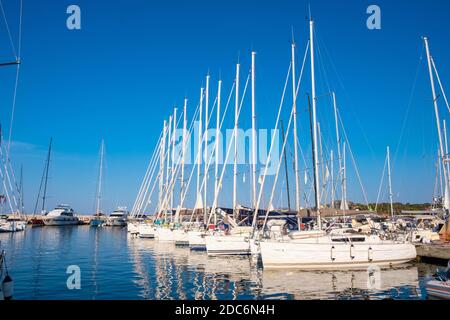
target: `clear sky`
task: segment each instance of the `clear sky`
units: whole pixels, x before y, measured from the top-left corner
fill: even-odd
[[[261,1],[193,1],[169,0],[161,1],[131,0],[99,1],[77,0],[72,1],[24,0],[21,65],[13,130],[11,156],[17,175],[21,164],[24,169],[26,210],[30,212],[34,206],[49,139],[54,139],[48,194],[50,208],[59,203],[69,203],[78,211],[87,213],[93,211],[100,139],[105,138],[106,152],[104,206],[107,211],[121,204],[131,207],[160,132],[163,120],[169,116],[174,105],[181,107],[185,95],[190,99],[190,117],[198,100],[199,90],[209,69],[214,86],[220,74],[224,82],[224,96],[229,92],[238,55],[246,75],[252,49],[257,50],[257,116],[259,128],[272,128],[289,62],[292,27],[298,48],[297,57],[299,69],[308,38],[308,2],[295,0]],[[383,167],[386,146],[390,144],[393,156],[394,200],[406,202],[430,202],[434,187],[437,138],[430,88],[425,59],[420,60],[423,46],[421,35],[429,36],[431,49],[445,87],[449,90],[450,72],[450,37],[450,2],[446,0],[333,1],[311,0],[311,9],[316,25],[318,48],[322,51],[317,63],[317,96],[326,95],[329,89],[335,89],[346,130],[370,201],[375,201]],[[7,137],[11,113],[15,74],[15,66],[0,69],[0,119]],[[309,130],[306,109],[306,93],[310,91],[310,73],[307,65],[299,95],[300,121],[300,140],[308,161],[310,161]],[[2,0],[3,6],[16,50],[18,42],[18,0]],[[317,104],[325,141],[334,139],[329,100],[322,98]],[[14,59],[4,20],[0,19],[0,61]],[[67,30],[66,25],[66,9],[72,3],[81,7],[81,30]],[[366,9],[371,3],[381,7],[381,30],[368,30]],[[349,167],[349,200],[363,201],[358,181]],[[250,104],[245,103],[242,113],[242,127],[250,128]],[[440,99],[440,114],[448,118],[448,112]],[[224,204],[228,204],[230,189],[225,186]],[[248,199],[245,189],[240,197]],[[233,126],[231,117],[225,126]]]

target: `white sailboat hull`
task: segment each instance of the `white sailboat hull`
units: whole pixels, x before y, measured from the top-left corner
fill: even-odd
[[[189,245],[189,240],[188,233],[183,229],[176,229],[174,230],[173,231],[173,236],[175,243],[175,245]]]
[[[374,243],[358,243],[323,241],[317,240],[300,242],[292,241],[281,242],[275,241],[264,241],[260,242],[260,246],[262,262],[265,269],[289,268],[298,269],[363,269],[373,265],[382,266],[390,266],[405,263],[416,258],[416,251],[415,246],[409,243],[395,243],[391,241],[378,242]]]
[[[206,248],[208,255],[250,255],[250,245],[249,241],[248,236],[238,235],[212,235],[205,237]]]
[[[137,224],[133,222],[128,222],[127,225],[127,231],[132,234],[137,234],[139,233],[138,224]]]
[[[172,229],[161,227],[159,228],[157,228],[155,233],[155,237],[158,241],[165,242],[171,242],[175,241],[174,237],[174,233]]]
[[[140,238],[155,238],[155,234],[156,232],[155,227],[151,224],[142,223],[137,226],[137,233],[138,233]]]
[[[189,248],[192,250],[206,250],[205,233],[204,231],[188,231],[187,234],[188,234]]]

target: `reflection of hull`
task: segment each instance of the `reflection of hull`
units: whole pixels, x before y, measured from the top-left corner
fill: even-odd
[[[208,255],[250,255],[250,245],[248,240],[248,236],[238,235],[225,235],[227,236],[215,235],[217,236],[212,235],[212,236],[205,236],[206,247]]]
[[[206,250],[205,233],[204,231],[188,231],[188,236],[189,246],[191,250]]]
[[[277,268],[314,269],[352,269],[356,268],[361,269],[374,265],[381,266],[387,266],[401,264],[410,261],[416,257],[416,251],[414,245],[407,243],[381,242],[374,243],[366,242],[362,243],[334,242],[329,241],[325,236],[324,238],[314,239],[297,242],[293,241],[288,242],[264,241],[260,243],[261,256],[264,268]]]
[[[161,227],[159,228],[157,228],[155,233],[155,237],[158,241],[165,242],[171,242],[175,241],[174,237],[174,233],[172,229]]]
[[[175,229],[177,230],[173,230],[173,236],[175,243],[175,245],[189,245],[189,239],[188,234],[185,230],[181,229]]]
[[[148,224],[144,223],[137,226],[137,232],[141,238],[154,238],[155,236],[155,228],[152,224]]]
[[[426,286],[427,294],[432,297],[435,297],[443,299],[450,299],[450,280],[444,281],[431,280],[426,283]]]
[[[350,296],[359,296],[356,298],[362,298],[369,295],[375,297],[384,298],[393,294],[392,288],[402,288],[403,295],[407,295],[411,297],[421,297],[421,292],[419,288],[418,271],[416,267],[404,267],[396,269],[386,269],[370,268],[373,270],[349,271],[299,271],[287,272],[280,270],[264,270],[262,276],[262,294],[265,296],[276,296],[282,294],[289,294],[294,296],[294,299],[335,299],[341,296],[347,298]],[[400,294],[399,290],[396,291]]]

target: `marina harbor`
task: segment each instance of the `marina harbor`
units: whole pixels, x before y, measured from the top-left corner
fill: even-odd
[[[3,45],[0,56],[0,165],[0,300],[450,300],[450,158],[447,125],[450,107],[446,94],[450,77],[448,59],[449,42],[444,31],[450,4],[437,2],[430,5],[421,0],[407,8],[419,21],[409,28],[399,28],[393,13],[403,12],[398,3],[367,6],[355,0],[345,3],[250,3],[176,4],[132,1],[103,8],[97,1],[68,5],[66,12],[44,0],[48,16],[39,20],[33,13],[43,9],[38,4],[20,0],[0,1],[0,41]],[[193,311],[183,304],[178,311],[184,315]],[[61,29],[53,26],[63,15]]]

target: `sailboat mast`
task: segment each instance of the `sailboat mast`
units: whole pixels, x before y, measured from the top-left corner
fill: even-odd
[[[24,214],[24,194],[23,189],[24,191],[23,180],[23,165],[21,165],[20,170],[20,182],[19,186],[20,198],[19,202],[20,210],[20,215]]]
[[[173,119],[173,124],[172,143],[172,156],[171,177],[171,181],[175,181],[175,174],[176,174],[175,170],[175,166],[177,162],[175,158],[175,141],[177,126],[177,109],[175,106],[174,110]],[[171,210],[173,209],[173,200],[174,196],[173,194],[174,188],[171,188],[170,200]]]
[[[394,214],[393,201],[392,184],[391,180],[391,176],[390,157],[390,150],[388,145],[387,148],[387,158],[388,176],[389,190],[390,208],[391,217],[392,219]]]
[[[256,208],[257,197],[256,194],[256,158],[257,160],[256,151],[256,113],[255,90],[255,64],[256,52],[252,51],[251,72],[252,96],[251,101],[252,99],[252,190],[253,208]]]
[[[447,159],[448,157],[448,147],[447,132],[446,121],[444,118],[443,123],[444,136],[445,148],[445,153]],[[449,187],[450,185],[450,165],[449,161],[446,161],[445,165],[446,165],[447,172],[449,181]]]
[[[441,130],[439,112],[436,93],[432,66],[431,57],[428,40],[428,37],[423,38],[425,45],[426,50],[428,65],[429,74],[433,101],[437,128],[439,141],[440,155],[442,158],[442,167],[445,184],[444,195],[444,201],[445,209],[448,210],[449,208],[449,193],[448,195],[449,190],[449,186],[447,169],[445,164],[447,156],[444,150],[442,135]]]
[[[295,175],[296,193],[295,197],[296,201],[296,210],[298,215],[300,212],[300,187],[298,159],[298,144],[297,121],[297,107],[296,103],[297,99],[296,84],[295,56],[295,47],[296,47],[294,39],[292,39],[291,51],[292,69],[292,87],[293,103],[294,139],[294,165]]]
[[[317,218],[318,228],[322,229],[321,221],[320,208],[320,200],[319,177],[319,171],[318,167],[319,165],[318,161],[317,136],[317,126],[316,103],[315,81],[314,56],[314,35],[313,37],[314,23],[312,19],[310,21],[310,48],[311,70],[311,83],[312,101],[313,141],[314,167],[315,201],[317,213]]]
[[[182,159],[180,185],[181,186],[180,190],[180,204],[182,204],[184,196],[184,191],[185,193],[184,186],[185,165],[186,151],[186,141],[187,121],[187,103],[188,99],[186,98],[184,99],[183,114],[183,122],[182,143]]]
[[[343,151],[342,155],[343,159],[342,176],[343,186],[343,193],[342,197],[343,205],[341,205],[341,210],[343,210],[345,216],[345,211],[348,210],[347,200],[346,175],[346,143],[344,140],[343,147]]]
[[[234,137],[234,155],[233,178],[233,215],[235,219],[237,216],[237,160],[238,144],[237,146],[238,138],[238,127],[239,105],[239,79],[240,65],[239,62],[236,66],[236,80],[235,97],[235,114]]]
[[[286,183],[287,197],[288,207],[289,213],[291,210],[290,194],[289,183],[288,169],[287,164],[286,149],[285,147],[283,151],[284,155],[283,154],[284,159],[285,175]],[[282,134],[282,140],[283,146],[285,143],[285,139],[286,139],[284,127],[282,119],[280,122]]]
[[[97,216],[101,215],[100,214],[100,206],[101,196],[102,180],[103,166],[104,146],[104,141],[102,138],[101,143],[100,160],[99,173],[99,177],[97,193],[96,213]]]
[[[215,140],[216,138],[215,145],[215,183],[214,194],[216,198],[216,196],[218,191],[219,183],[219,164],[220,156],[219,152],[220,140],[220,124],[221,102],[221,92],[222,80],[219,80],[218,85],[217,101],[216,120],[216,135]],[[214,211],[214,224],[216,224],[217,223],[216,218],[216,214]]]
[[[45,211],[46,192],[47,188],[48,178],[49,168],[51,152],[52,144],[52,137],[50,140],[48,152],[47,157],[47,162],[45,176],[44,186],[43,195],[42,200],[43,198],[42,205],[42,213],[46,212]]]
[[[345,211],[346,207],[346,202],[344,199],[344,194],[345,184],[344,186],[345,181],[343,175],[342,157],[341,152],[341,144],[339,130],[339,125],[337,109],[336,96],[335,92],[332,93],[333,100],[333,104],[335,123],[336,140],[337,146],[338,158],[339,174],[341,190],[341,210],[343,207]]]
[[[209,87],[210,77],[209,72],[206,77],[206,81],[205,102],[205,137],[204,144],[205,142],[204,151],[204,159],[205,163],[204,170],[204,187],[203,191],[204,195],[203,207],[204,221],[208,220],[207,219],[207,192],[208,170],[208,156],[209,158],[208,151],[208,130],[209,120],[208,122],[209,116]]]
[[[332,149],[330,152],[330,158],[331,176],[331,203],[330,208],[334,209],[335,196],[334,181],[334,154]]]
[[[200,179],[200,175],[202,159],[202,138],[203,134],[202,129],[202,123],[203,105],[203,101],[204,89],[203,86],[200,90],[199,114],[198,127],[198,137],[197,148],[199,148],[197,152],[198,152],[196,157],[198,162],[197,165],[197,181],[196,204],[194,210],[197,209],[198,204],[201,203],[201,199],[200,188],[201,184]]]
[[[167,122],[168,121],[164,120],[163,125],[163,131],[162,138],[160,142],[160,159],[159,186],[159,193],[158,210],[159,215],[162,211],[162,202],[164,190],[164,183],[165,161],[165,146],[166,142],[167,126]]]

